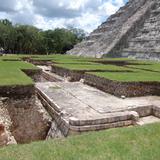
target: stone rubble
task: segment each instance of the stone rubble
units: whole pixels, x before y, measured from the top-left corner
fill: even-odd
[[[5,106],[3,102],[6,101],[6,98],[0,98],[0,146],[3,146],[13,144],[17,144],[16,140],[15,139],[10,130],[10,128],[12,124],[12,122],[8,111]]]
[[[12,121],[12,125],[11,125],[10,129],[13,135],[18,143],[29,143],[29,142],[41,140],[45,139],[47,134],[50,127],[51,118],[48,113],[47,113],[38,99],[33,95],[31,98],[15,99],[11,99],[11,98],[6,101],[6,106]]]
[[[13,144],[22,143],[28,143],[33,141],[44,140],[46,137],[50,128],[50,127],[52,120],[48,113],[43,107],[40,101],[34,95],[30,98],[26,97],[26,98],[15,99],[9,98],[0,98],[0,146],[4,146]]]
[[[56,122],[54,121],[52,121],[51,127],[47,135],[46,140],[58,138],[63,138],[64,136],[60,130]]]

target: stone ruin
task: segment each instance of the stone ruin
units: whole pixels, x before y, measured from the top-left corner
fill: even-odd
[[[53,65],[51,65],[46,61],[46,65],[40,61],[32,61],[33,64],[38,64],[39,69],[37,71],[29,70],[22,70],[35,81],[35,85],[21,86],[12,86],[8,87],[6,86],[0,87],[0,147],[5,145],[29,143],[33,141],[45,140],[57,138],[61,138],[78,134],[85,132],[102,130],[112,128],[147,124],[150,123],[160,122],[160,101],[158,83],[154,85],[149,90],[145,90],[145,84],[140,84],[142,95],[139,94],[139,90],[135,93],[136,87],[127,84],[126,88],[131,86],[133,94],[132,95],[128,92],[124,95],[125,91],[125,87],[122,83],[117,85],[101,79],[95,79],[95,77],[86,76],[80,72],[69,72],[65,70],[57,68]],[[114,88],[114,84],[116,88],[116,93],[108,94]],[[101,85],[102,83],[106,92],[105,93]],[[155,95],[151,92],[155,90]]]
[[[130,57],[148,59],[155,59],[159,60],[160,58],[160,18],[160,0],[130,0],[125,6],[120,8],[117,12],[109,17],[106,22],[103,23],[95,30],[83,41],[75,46],[72,50],[68,51],[68,54],[82,56],[98,57],[103,57],[107,56],[112,57]]]

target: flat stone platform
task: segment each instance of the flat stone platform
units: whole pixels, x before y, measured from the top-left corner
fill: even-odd
[[[143,117],[152,115],[160,118],[160,97],[153,96],[145,97],[130,98],[122,99],[109,94],[103,92],[99,90],[84,84],[80,82],[45,82],[36,84],[37,92],[41,98],[49,107],[50,112],[52,112],[53,118],[60,124],[63,131],[65,135],[66,135],[78,132],[97,130],[105,129],[110,128],[127,126],[137,124],[139,117]]]
[[[159,122],[160,124],[160,119],[154,116],[146,116],[148,117],[144,117],[140,118],[138,122],[136,123],[139,125],[149,124]]]

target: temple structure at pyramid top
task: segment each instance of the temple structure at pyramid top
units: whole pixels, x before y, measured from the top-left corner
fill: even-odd
[[[160,59],[160,0],[130,0],[125,6],[120,8],[116,13],[108,18],[106,22],[103,23],[95,30],[84,40],[80,43],[76,45],[73,49],[67,52],[69,54],[74,55],[94,57],[110,56],[111,57],[132,57],[150,59]]]

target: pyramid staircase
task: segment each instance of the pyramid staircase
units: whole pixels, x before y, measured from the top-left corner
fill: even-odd
[[[72,50],[71,50],[66,53],[73,55],[80,55],[94,57],[101,57],[106,55],[116,57],[123,56],[121,57],[135,56],[139,55],[139,56],[147,58],[147,56],[150,58],[159,57],[160,49],[160,36],[159,32],[160,28],[159,29],[160,23],[160,4],[159,0],[130,0],[125,6],[120,8],[115,14],[109,17],[107,21],[103,23],[95,30],[83,41],[75,46]]]
[[[160,58],[160,2],[156,2],[156,4],[154,8],[150,13],[150,16],[146,19],[142,28],[128,41],[128,45],[127,47],[123,49],[122,55],[123,57],[127,56],[132,56],[140,58],[145,58],[143,57],[150,59],[150,57],[155,58]]]

